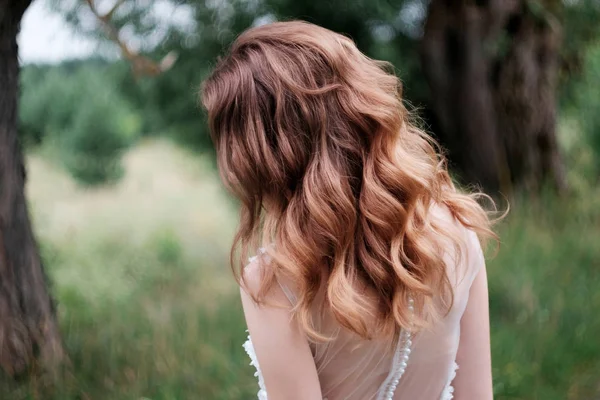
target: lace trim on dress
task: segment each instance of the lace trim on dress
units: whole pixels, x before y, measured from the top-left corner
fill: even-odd
[[[263,376],[259,365],[257,356],[250,335],[247,339],[243,346],[243,347],[250,359],[251,360],[250,365],[254,367],[256,371],[254,375],[258,380],[259,392],[258,390],[257,396],[258,400],[268,400],[266,389]],[[251,263],[255,261],[259,257],[266,252],[266,249],[261,247],[258,252],[258,254],[254,256],[249,258],[248,262]]]
[[[392,367],[388,376],[380,388],[377,398],[379,400],[392,400],[396,389],[406,369],[411,351],[412,342],[411,337],[411,333],[405,330],[402,330],[392,362]],[[410,298],[409,305],[409,309],[412,314],[414,311],[414,301]]]
[[[251,366],[255,367],[256,371],[254,375],[258,380],[259,390],[257,394],[258,400],[268,400],[267,395],[266,389],[264,381],[259,365],[255,350],[252,341],[249,335],[243,346],[251,361],[250,364]]]
[[[258,378],[259,392],[258,390],[257,396],[258,400],[268,400],[265,383],[259,366],[257,358],[250,335],[247,340],[243,346],[251,361],[250,365],[255,367],[256,371],[254,376]],[[328,400],[326,397],[322,400]]]
[[[454,397],[454,389],[452,385],[452,383],[456,376],[457,371],[459,367],[457,363],[455,362],[454,361],[448,382],[442,393],[440,400],[452,400]]]

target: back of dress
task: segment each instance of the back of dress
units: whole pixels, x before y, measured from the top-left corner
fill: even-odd
[[[427,329],[413,334],[403,330],[397,339],[380,339],[367,341],[341,327],[329,312],[318,306],[314,306],[313,319],[317,330],[334,339],[323,343],[310,343],[323,397],[328,400],[387,400],[396,399],[443,400],[453,399],[451,384],[456,372],[456,358],[459,345],[461,319],[466,308],[472,283],[485,263],[478,238],[473,232],[461,227],[463,247],[459,258],[450,244],[445,257],[448,277],[452,285],[454,297],[450,311]],[[268,398],[260,373],[260,368],[250,340],[244,345],[257,369],[261,389],[259,399],[263,400]],[[296,300],[294,290],[281,282],[279,286],[293,306]]]

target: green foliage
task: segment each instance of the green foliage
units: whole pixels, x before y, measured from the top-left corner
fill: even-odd
[[[89,98],[89,102],[75,115],[70,125],[57,139],[60,144],[61,158],[72,175],[82,182],[88,184],[97,184],[108,181],[113,181],[120,177],[122,173],[120,162],[121,152],[129,146],[135,138],[139,128],[139,123],[136,119],[124,106],[123,102],[115,101],[120,99],[110,93],[100,94],[94,90],[94,95]],[[100,85],[97,89],[101,89]]]
[[[600,368],[600,343],[596,338],[600,333],[600,321],[592,315],[595,308],[600,307],[600,296],[595,288],[600,282],[600,248],[594,244],[599,234],[600,220],[597,201],[586,198],[562,201],[550,197],[535,201],[523,198],[518,202],[523,205],[516,208],[507,222],[501,227],[502,249],[499,256],[488,264],[490,292],[495,399],[542,399],[546,400],[589,399],[597,397],[597,372]]]
[[[121,153],[132,144],[140,133],[142,123],[140,117],[116,89],[115,83],[106,72],[106,62],[91,60],[85,63],[68,63],[55,67],[28,66],[23,70],[21,97],[20,122],[23,137],[26,144],[33,145],[45,144],[56,157],[81,183],[90,185],[115,181],[122,175],[122,168],[120,162]]]
[[[203,151],[212,149],[203,113],[198,107],[197,94],[201,82],[211,69],[216,59],[236,37],[241,32],[261,20],[298,18],[305,19],[343,33],[353,38],[359,47],[369,55],[393,62],[406,84],[406,92],[413,103],[421,103],[425,96],[426,86],[419,72],[416,36],[408,37],[403,29],[406,24],[400,16],[403,7],[407,4],[424,10],[425,3],[420,0],[370,1],[366,0],[315,2],[311,1],[271,0],[252,2],[234,0],[223,3],[200,0],[170,1],[174,9],[183,8],[191,18],[191,25],[175,23],[165,26],[150,8],[135,1],[128,2],[133,7],[123,7],[129,11],[115,14],[114,24],[134,32],[141,41],[158,26],[166,32],[160,44],[145,52],[153,59],[158,60],[168,51],[175,50],[178,54],[178,60],[170,71],[158,76],[134,81],[126,68],[119,66],[119,85],[130,103],[144,114],[144,121],[152,121],[144,130],[149,133],[161,131],[188,147]],[[90,17],[88,8],[77,3],[54,1],[55,7],[73,23],[90,35],[106,40],[102,32],[85,30],[88,25],[81,22]],[[378,29],[388,34],[379,36],[373,33]]]
[[[165,230],[154,238],[154,247],[156,250],[157,259],[163,264],[168,265],[177,265],[181,260],[183,251],[181,244],[176,235],[173,231]]]
[[[39,145],[50,134],[58,134],[69,125],[76,106],[83,99],[78,97],[74,87],[66,73],[56,68],[32,65],[25,67],[21,73],[20,123],[21,127],[20,132],[27,145]]]
[[[173,49],[178,53],[178,59],[173,68],[162,75],[134,80],[125,61],[116,62],[109,67],[112,81],[119,87],[119,92],[142,118],[142,129],[145,135],[160,133],[171,137],[188,147],[203,151],[212,149],[202,110],[198,110],[197,93],[201,81],[208,74],[216,59],[239,33],[256,23],[271,20],[304,19],[350,36],[364,52],[373,57],[393,62],[404,85],[404,97],[423,112],[424,120],[430,118],[426,105],[431,103],[429,90],[420,65],[419,42],[422,26],[426,18],[428,2],[423,0],[335,0],[323,2],[313,1],[280,0],[209,2],[202,0],[174,0],[161,3],[165,10],[184,17],[171,20],[139,0],[129,0],[115,13],[112,21],[116,27],[125,29],[141,43],[145,54],[156,61]],[[526,3],[545,22],[557,27],[562,33],[560,64],[561,104],[566,107],[574,104],[577,92],[574,78],[582,72],[582,55],[587,47],[598,35],[600,8],[595,0],[562,1],[548,0],[531,0]],[[85,22],[94,18],[85,3],[80,1],[62,2],[53,0],[54,7],[84,34],[92,36],[109,48],[116,48],[96,26]],[[39,141],[40,127],[35,125],[26,129],[33,142]],[[501,38],[497,43],[489,43],[501,51],[504,43]],[[35,110],[34,98],[29,106]]]
[[[21,139],[27,147],[37,145],[41,143],[45,132],[45,126],[44,122],[48,122],[48,117],[43,96],[41,92],[49,89],[43,88],[45,69],[34,65],[24,68],[21,72],[21,86],[19,108],[20,115],[19,126],[19,132]],[[37,90],[24,90],[25,83],[28,86]]]
[[[584,132],[585,140],[588,145],[594,152],[594,168],[597,176],[600,171],[600,113],[597,111],[600,110],[600,43],[596,43],[586,52],[583,73],[577,85],[574,107],[569,111],[576,116]]]
[[[144,115],[144,132],[148,134],[159,132],[169,135],[188,146],[202,150],[210,149],[211,145],[202,112],[198,110],[196,95],[200,82],[209,71],[216,58],[239,33],[260,21],[274,20],[304,19],[345,34],[354,39],[361,50],[376,58],[392,61],[405,85],[404,96],[417,107],[430,104],[429,91],[420,66],[419,43],[422,25],[426,17],[428,1],[422,0],[353,0],[312,1],[280,0],[209,2],[202,0],[171,0],[161,4],[175,14],[188,17],[171,21],[149,7],[144,2],[129,0],[113,17],[113,23],[120,28],[124,27],[142,43],[146,45],[144,52],[157,61],[168,51],[175,50],[180,55],[173,69],[160,76],[134,81],[124,63],[120,63],[117,80],[128,101]],[[571,105],[576,90],[573,78],[581,73],[583,50],[598,37],[600,9],[596,0],[561,1],[553,0],[528,0],[527,4],[544,22],[554,24],[562,33],[560,66],[561,98],[563,105]],[[94,18],[83,1],[53,1],[53,6],[83,33],[97,38],[107,46],[114,48],[114,44],[107,43],[106,35],[93,25],[85,22]],[[501,41],[490,45],[502,47]]]

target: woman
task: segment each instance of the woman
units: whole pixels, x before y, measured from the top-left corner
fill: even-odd
[[[491,400],[492,388],[486,270],[478,237],[493,237],[487,215],[475,200],[476,195],[460,193],[451,182],[444,160],[430,138],[412,124],[401,100],[400,82],[386,63],[366,58],[347,37],[305,22],[277,22],[244,31],[204,83],[202,93],[223,182],[241,202],[241,221],[232,251],[232,260],[239,254],[241,296],[250,337],[245,346],[258,372],[261,399],[277,400],[352,399],[432,399]],[[244,266],[247,254],[263,246],[260,254]]]

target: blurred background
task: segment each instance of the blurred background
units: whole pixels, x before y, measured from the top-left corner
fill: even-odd
[[[1,296],[20,299],[23,293],[41,293],[36,310],[7,301],[0,327],[2,347],[13,329],[27,346],[11,346],[0,359],[0,399],[184,399],[231,400],[256,398],[257,382],[242,345],[246,335],[237,288],[229,268],[228,253],[237,220],[237,207],[219,183],[203,113],[197,106],[198,86],[228,44],[245,28],[278,20],[301,18],[349,35],[370,57],[391,61],[403,82],[405,99],[426,129],[446,147],[453,175],[463,185],[478,185],[497,198],[502,209],[510,200],[511,214],[497,227],[501,238],[500,251],[488,262],[495,399],[600,399],[600,64],[600,1],[594,0],[90,0],[17,0],[2,4],[5,19],[26,9],[18,38],[20,71],[17,119],[14,124],[22,144],[27,177],[26,196],[47,282],[32,286],[13,279],[0,267]],[[44,335],[51,331],[52,352],[68,355],[51,364],[58,373],[41,373],[49,359]],[[44,321],[41,335],[26,331],[33,325],[18,320]],[[54,299],[55,313],[48,305],[47,289]],[[27,251],[37,256],[38,250],[33,243]]]

